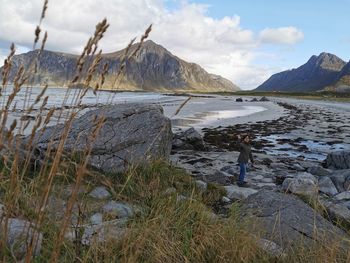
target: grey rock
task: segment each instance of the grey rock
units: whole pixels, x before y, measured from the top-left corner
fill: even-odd
[[[264,96],[262,97],[261,97],[259,101],[264,102],[268,101],[270,100],[266,97]]]
[[[33,256],[39,256],[42,244],[43,235],[39,231],[35,229],[33,224],[28,221],[16,218],[9,218],[7,224],[7,238],[6,243],[12,252],[13,256],[18,259],[22,259],[26,254],[27,251],[32,245],[33,249]],[[4,236],[5,225],[6,221],[5,223],[4,219],[1,223],[0,235]],[[34,242],[31,245],[31,240]]]
[[[314,240],[324,242],[333,243],[338,237],[343,238],[350,238],[346,233],[325,219],[317,212],[297,197],[293,195],[266,190],[262,190],[242,201],[240,212],[242,216],[253,216],[259,228],[255,230],[252,228],[252,232],[256,231],[263,234],[263,238],[273,241],[284,249],[288,249],[294,246],[299,246],[301,242],[307,245],[314,245]]]
[[[242,98],[238,98],[237,97],[236,102],[243,102],[243,99]]]
[[[222,202],[226,203],[230,203],[231,201],[228,197],[224,196],[222,198]]]
[[[104,213],[113,215],[118,217],[119,218],[128,218],[133,216],[134,214],[134,209],[130,205],[123,203],[114,201],[110,201],[102,207],[102,209]]]
[[[202,151],[206,149],[202,135],[196,130],[192,127],[178,134],[175,134],[172,145],[174,149],[181,149],[179,148],[186,150],[195,150]]]
[[[305,168],[303,167],[299,164],[296,163],[291,166],[291,167],[293,170],[300,171],[305,171]]]
[[[224,172],[218,170],[211,174],[203,175],[202,181],[203,180],[208,183],[216,183],[222,185],[227,185],[231,184],[231,179],[229,178],[233,176],[232,175]]]
[[[87,147],[91,147],[91,155],[89,159],[89,165],[106,172],[121,172],[133,165],[139,165],[146,164],[153,160],[160,159],[164,159],[168,160],[170,154],[172,137],[171,126],[170,120],[164,116],[162,107],[158,105],[147,104],[130,103],[102,107],[98,109],[90,111],[73,121],[64,148],[65,153],[75,153],[84,152]],[[33,143],[40,152],[46,151],[52,139],[51,149],[54,151],[58,146],[65,125],[61,124],[46,129],[43,133],[37,133]],[[96,116],[104,118],[104,122],[95,141],[91,143],[91,134],[96,127],[95,121]]]
[[[90,218],[90,220],[91,224],[96,225],[101,224],[103,221],[103,215],[100,213],[97,213],[93,214]]]
[[[326,176],[322,176],[324,177],[320,177],[318,183],[320,193],[321,192],[326,194],[330,196],[333,196],[337,194],[338,192],[338,191],[334,184],[330,178]]]
[[[172,187],[168,188],[164,191],[165,196],[166,195],[168,195],[176,193],[177,189],[176,191],[176,188]]]
[[[346,191],[350,191],[350,175],[348,175],[345,180],[344,183],[344,188]]]
[[[208,186],[207,183],[201,180],[196,180],[195,182],[196,186],[200,191],[204,192],[206,191]]]
[[[284,191],[288,191],[294,194],[305,196],[312,197],[316,196],[317,192],[317,182],[316,178],[312,175],[307,173],[297,175],[295,178],[288,178],[283,182],[282,186],[282,190]]]
[[[350,191],[346,191],[341,193],[340,193],[335,196],[334,197],[335,200],[341,201],[346,200],[350,200]]]
[[[190,200],[191,199],[183,195],[179,194],[178,196],[177,194],[177,200],[176,198],[177,202],[178,202]]]
[[[278,258],[281,257],[285,257],[286,255],[283,251],[283,249],[278,245],[276,243],[266,239],[259,239],[258,242],[258,244],[262,250],[263,249],[266,252],[273,256]]]
[[[4,205],[2,204],[0,204],[0,221],[1,223],[3,216],[4,218],[5,213],[5,209],[6,209]]]
[[[126,225],[126,220],[124,219],[117,219],[119,220],[114,220],[105,222],[95,225],[91,225],[87,226],[84,228],[84,232],[81,239],[81,243],[84,245],[91,246],[89,245],[103,243],[112,240],[120,240],[125,236],[126,232],[125,223]]]
[[[331,179],[338,190],[340,192],[346,191],[345,190],[345,183],[347,179],[350,175],[350,169],[345,169],[347,170],[338,170],[333,172],[330,176]]]
[[[250,188],[240,187],[236,185],[230,185],[228,186],[224,186],[224,188],[226,191],[227,197],[231,199],[239,200],[247,198],[249,196],[258,192],[258,190],[252,189]]]
[[[350,151],[336,151],[327,155],[325,162],[326,167],[332,168],[335,169],[350,169]]]
[[[335,204],[331,202],[327,201],[321,201],[322,205],[326,208],[327,212],[327,214],[331,220],[338,224],[339,223],[344,226],[350,226],[350,211],[345,204]]]
[[[287,166],[285,164],[277,162],[273,163],[271,163],[270,166],[271,169],[279,171],[282,170],[284,171],[287,170]]]
[[[100,186],[95,188],[89,193],[89,197],[90,196],[96,199],[106,199],[110,197],[111,197],[111,195],[108,190],[104,187],[102,186]]]
[[[322,167],[317,165],[318,166],[313,166],[308,169],[308,172],[314,175],[319,176],[328,176],[332,173],[330,171]]]

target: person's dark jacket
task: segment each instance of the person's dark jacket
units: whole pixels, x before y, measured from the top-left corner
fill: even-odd
[[[253,164],[254,161],[250,145],[243,142],[238,142],[238,145],[240,153],[238,159],[238,163],[248,163],[249,159],[250,159]]]

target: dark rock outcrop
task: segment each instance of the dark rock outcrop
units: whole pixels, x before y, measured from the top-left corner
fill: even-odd
[[[335,82],[339,78],[339,74],[342,70],[346,63],[335,55],[327,53],[322,53],[318,56],[312,56],[307,63],[298,68],[281,72],[273,75],[256,89],[256,91],[276,91],[299,92],[316,91],[321,90]]]
[[[337,152],[333,152],[327,155],[327,159],[325,161],[325,166],[330,168],[337,169],[350,169],[350,151],[335,151]]]
[[[314,241],[327,241],[332,242],[338,239],[345,238],[349,238],[344,231],[335,226],[324,218],[317,212],[298,198],[292,195],[265,190],[259,192],[250,196],[242,202],[241,212],[243,216],[251,215],[257,222],[259,230],[263,229],[264,233],[264,237],[275,242],[284,248],[288,248],[291,246],[297,246],[301,244],[312,245]]]
[[[156,159],[168,159],[170,154],[172,138],[171,125],[170,120],[163,115],[163,110],[161,106],[149,104],[136,104],[132,103],[109,106],[90,111],[73,121],[64,146],[64,151],[68,154],[81,153],[91,146],[91,155],[89,161],[89,165],[107,172],[121,172],[131,165],[136,165],[143,164]],[[54,151],[58,148],[65,126],[61,124],[46,129],[42,134],[38,133],[34,140],[34,145],[39,152],[44,152],[50,147]],[[96,128],[96,118],[103,117],[104,121],[94,141],[92,134]]]
[[[178,134],[174,134],[173,145],[173,149],[175,150],[179,149],[186,150],[197,150],[202,151],[206,149],[203,139],[203,138],[199,132],[197,131],[192,127]]]
[[[125,74],[122,74],[122,78],[118,87],[119,90],[171,91],[236,91],[240,89],[230,81],[220,76],[216,75],[210,74],[197,64],[187,62],[175,56],[163,47],[148,39],[142,46],[137,55],[131,58],[127,59],[125,66]],[[50,85],[58,86],[69,85],[76,73],[76,64],[79,56],[70,54],[48,51],[44,50],[37,58],[38,50],[14,56],[10,79],[13,81],[15,75],[21,65],[27,68],[36,58],[38,63],[37,72],[34,79],[29,80],[34,84],[42,84],[46,82]],[[104,64],[108,63],[108,72],[105,76],[105,83],[103,88],[112,90],[115,83],[115,77],[121,66],[121,62],[125,53],[125,49],[114,53],[102,54],[101,66],[98,70],[98,73],[102,73]],[[138,44],[134,44],[130,50],[130,54],[137,50]],[[87,59],[87,65],[92,64],[93,58],[91,57]],[[94,85],[98,79],[92,81],[91,85]]]

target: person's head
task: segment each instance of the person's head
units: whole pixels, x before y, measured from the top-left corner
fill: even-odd
[[[250,138],[249,135],[245,135],[243,138],[243,140],[245,143],[249,143],[250,142]]]

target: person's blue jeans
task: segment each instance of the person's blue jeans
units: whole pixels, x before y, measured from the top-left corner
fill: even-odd
[[[239,182],[243,183],[241,182],[244,182],[244,180],[246,173],[246,168],[247,164],[245,163],[239,163],[240,168],[239,181]]]

